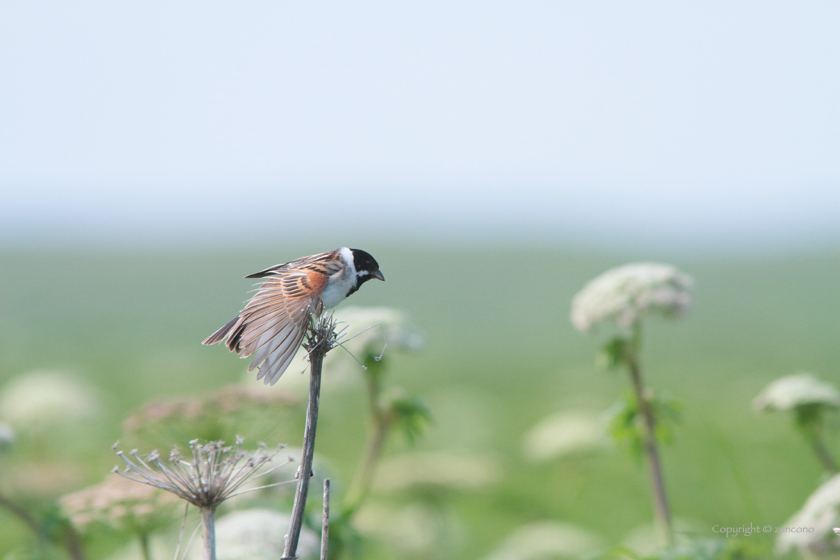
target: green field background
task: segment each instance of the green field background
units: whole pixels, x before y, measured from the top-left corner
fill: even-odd
[[[522,436],[543,417],[564,409],[607,409],[628,387],[624,374],[597,370],[594,359],[603,336],[576,333],[568,320],[571,298],[587,281],[608,268],[636,259],[637,255],[538,249],[429,249],[368,246],[388,279],[385,283],[370,283],[350,299],[354,305],[382,305],[405,309],[427,338],[424,350],[416,355],[393,355],[390,381],[425,399],[435,420],[413,448],[398,436],[388,442],[386,457],[412,450],[454,450],[494,458],[501,470],[500,479],[480,491],[451,494],[448,506],[462,533],[451,558],[482,559],[519,525],[542,520],[573,522],[617,544],[628,531],[652,520],[645,467],[619,450],[534,464],[522,457]],[[682,258],[669,260],[696,279],[694,308],[679,322],[651,321],[645,331],[644,366],[649,385],[670,392],[683,402],[683,419],[675,431],[675,441],[662,451],[674,515],[710,538],[713,525],[784,524],[820,482],[820,468],[785,416],[762,416],[752,411],[751,400],[772,379],[804,369],[840,385],[840,298],[836,297],[840,270],[840,253],[826,252],[811,255],[755,258]],[[195,395],[241,380],[247,364],[220,347],[201,347],[200,341],[236,314],[252,285],[243,275],[323,248],[297,245],[227,253],[35,251],[0,251],[0,384],[34,369],[72,370],[101,389],[107,403],[104,420],[79,433],[29,445],[23,440],[2,465],[11,471],[28,461],[54,462],[75,473],[66,486],[80,487],[100,481],[115,463],[110,446],[120,435],[122,419],[144,402],[159,396]],[[316,451],[328,461],[340,488],[350,479],[362,450],[367,425],[362,379],[341,391],[324,390]],[[23,549],[28,538],[23,526],[0,510],[0,557]],[[262,431],[293,446],[301,445],[302,420],[266,419]],[[385,548],[373,546],[369,558],[392,557]],[[285,377],[264,391],[282,391]],[[17,490],[0,481],[11,495]]]

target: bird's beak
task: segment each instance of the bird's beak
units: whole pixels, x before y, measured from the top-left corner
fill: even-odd
[[[377,270],[372,273],[372,277],[382,281],[385,281],[384,276],[381,271],[377,269]]]

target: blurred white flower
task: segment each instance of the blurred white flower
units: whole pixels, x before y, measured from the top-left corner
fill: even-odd
[[[354,354],[366,352],[375,355],[379,355],[386,343],[387,349],[401,351],[418,351],[422,349],[424,341],[417,329],[409,321],[405,312],[397,309],[384,307],[348,307],[338,309],[335,313],[336,320],[345,323],[338,328],[348,327],[345,333],[345,339],[352,339],[341,343]]]
[[[819,380],[809,373],[802,372],[796,374],[783,377],[774,381],[763,390],[753,401],[753,405],[756,410],[764,412],[773,411],[789,411],[801,406],[816,405],[822,405],[834,408],[840,408],[840,394],[834,386]]]
[[[464,454],[444,452],[416,452],[386,459],[378,466],[375,485],[377,489],[386,491],[403,490],[418,488],[439,488],[464,491],[477,490],[498,480],[500,473],[496,462],[486,457]]]
[[[806,501],[803,507],[785,524],[784,528],[793,528],[793,531],[781,531],[776,540],[776,549],[779,554],[786,554],[795,548],[804,558],[811,558],[820,554],[831,553],[833,559],[840,550],[840,542],[832,529],[840,523],[840,475],[835,475],[816,490]]]
[[[14,430],[10,424],[4,422],[0,422],[0,453],[10,448],[14,444],[15,438],[15,434]]]
[[[177,546],[177,542],[170,542],[170,539],[158,536],[152,536],[149,540],[150,556],[154,559],[167,559],[172,557],[172,553]],[[106,560],[147,560],[145,556],[138,539],[132,539],[127,545],[110,556]]]
[[[75,420],[95,417],[102,411],[101,396],[96,388],[86,384],[70,373],[59,371],[34,371],[22,375],[8,382],[0,394],[0,416],[19,430],[38,431],[50,426],[64,425]]]
[[[396,506],[373,502],[368,502],[353,516],[353,526],[366,536],[377,538],[402,552],[402,556],[429,558],[439,556],[437,549],[442,547],[451,553],[454,548],[459,548],[464,536],[464,532],[461,522],[455,513],[448,509],[436,508],[424,503],[412,503],[402,506]]]
[[[609,270],[591,281],[572,300],[571,320],[575,328],[583,332],[589,332],[595,327],[602,324],[614,325],[621,329],[629,328],[643,317],[654,315],[669,317],[676,317],[686,311],[691,306],[693,279],[688,275],[680,272],[673,266],[655,263],[634,263]]]
[[[604,548],[606,544],[599,536],[588,530],[573,524],[546,521],[531,524],[520,527],[504,540],[500,547],[486,557],[486,560],[539,560],[567,558],[574,559],[590,555]]]
[[[629,530],[620,543],[642,557],[655,556],[664,552],[667,548],[661,529],[652,523],[648,523]],[[690,545],[692,541],[692,536],[699,532],[694,524],[682,519],[673,519],[674,533],[674,546],[681,547]]]
[[[284,536],[288,532],[290,523],[290,514],[265,509],[238,510],[218,519],[216,523],[216,560],[275,560],[283,556],[284,548]],[[298,560],[317,560],[320,556],[320,537],[304,526],[301,532],[298,550]],[[203,551],[200,547],[192,547],[190,558],[196,560],[204,558]]]
[[[624,537],[621,544],[642,557],[655,556],[664,552],[667,548],[661,529],[653,524],[645,524],[630,530]],[[698,533],[690,522],[680,519],[674,519],[673,522],[675,546],[680,547],[689,545],[692,540],[689,535]]]
[[[168,423],[176,425],[191,421],[204,421],[245,411],[253,411],[265,408],[274,412],[277,408],[285,406],[295,407],[300,399],[287,391],[269,391],[259,389],[264,386],[261,381],[259,386],[229,385],[202,395],[190,397],[174,397],[156,398],[144,404],[123,422],[123,429],[129,433],[145,429],[159,429]]]
[[[179,501],[176,496],[146,485],[137,484],[113,473],[104,482],[64,496],[58,501],[63,512],[78,530],[85,531],[93,523],[100,523],[119,530],[140,534],[147,534],[155,530],[162,528],[176,516],[174,505]]]
[[[252,479],[241,487],[240,494],[231,498],[225,504],[234,509],[247,509],[256,503],[274,502],[285,497],[295,496],[296,484],[283,484],[284,482],[295,479],[302,455],[302,449],[298,447],[284,447],[279,458],[287,460],[287,464],[278,468],[272,463],[266,463],[257,469]],[[312,469],[314,475],[310,479],[309,489],[322,488],[325,477],[335,479],[328,464],[320,454],[316,453],[313,458]],[[333,493],[340,485],[337,481],[332,484]]]
[[[535,461],[542,461],[566,455],[579,454],[595,451],[609,447],[609,440],[606,435],[605,424],[599,413],[584,411],[556,413],[542,420],[525,435],[523,446],[523,452],[526,457]]]

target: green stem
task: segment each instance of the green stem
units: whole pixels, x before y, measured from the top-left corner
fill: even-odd
[[[85,556],[81,538],[74,528],[69,524],[66,529],[64,537],[65,539],[65,543],[68,553],[72,560],[85,560]]]
[[[42,525],[36,518],[25,509],[23,507],[12,501],[2,493],[0,493],[0,506],[2,506],[28,526],[36,535],[40,535],[42,532]]]
[[[149,535],[146,533],[141,533],[139,536],[141,550],[144,560],[152,560],[150,548],[149,543]]]
[[[819,433],[814,433],[810,440],[811,445],[818,459],[826,471],[832,474],[840,472],[836,461],[825,444],[821,434]]]
[[[358,508],[367,496],[371,486],[379,458],[385,441],[390,430],[391,424],[388,417],[382,409],[380,400],[381,388],[378,375],[374,374],[366,374],[371,431],[371,436],[368,442],[365,454],[354,476],[353,481],[347,495],[346,505],[343,512],[349,518]]]
[[[658,521],[668,547],[674,546],[674,535],[670,508],[666,492],[662,467],[656,437],[656,420],[648,397],[645,390],[637,356],[641,338],[641,327],[637,324],[633,330],[633,339],[625,357],[638,407],[644,423],[644,447],[647,455],[653,491],[653,499]]]

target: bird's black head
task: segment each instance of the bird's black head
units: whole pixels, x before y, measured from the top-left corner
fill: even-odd
[[[384,277],[379,269],[377,261],[368,253],[359,249],[350,249],[353,256],[354,265],[356,269],[357,279],[357,287],[371,279],[375,278],[384,281]]]

